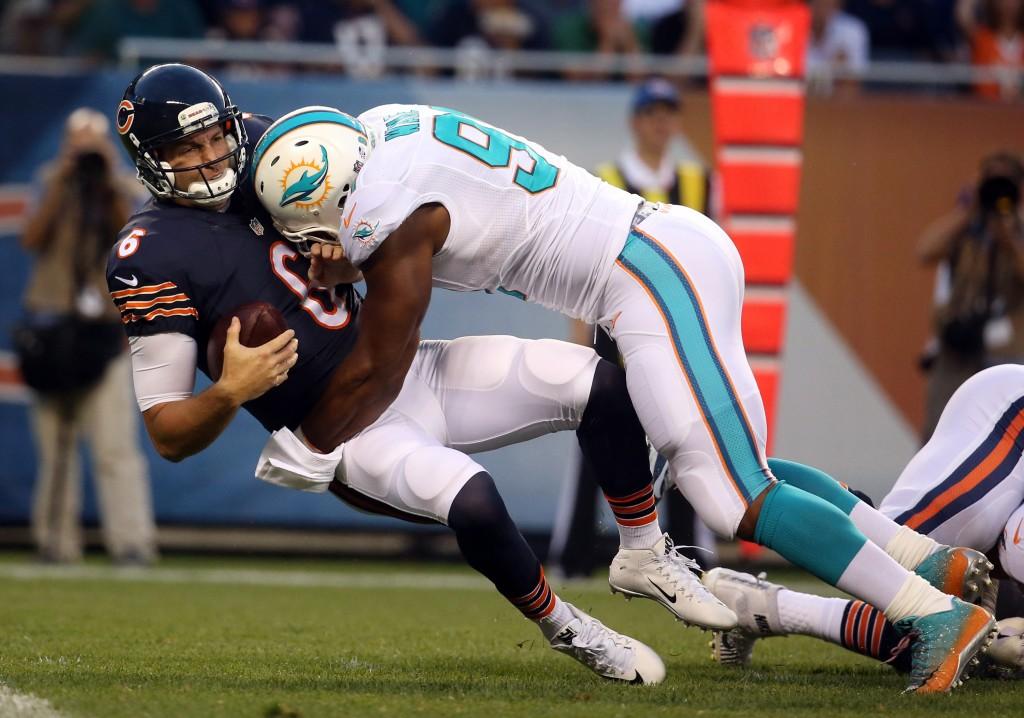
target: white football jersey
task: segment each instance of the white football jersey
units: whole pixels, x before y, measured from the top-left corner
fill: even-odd
[[[359,116],[376,142],[344,206],[340,238],[347,255],[358,267],[416,208],[429,203],[444,204],[451,217],[450,233],[442,249],[433,257],[433,285],[458,291],[501,291],[594,322],[598,298],[625,240],[641,198],[609,185],[539,145],[454,110],[416,105],[394,105],[377,107]]]
[[[987,552],[997,543],[1010,516],[1024,504],[1024,365],[1006,364],[989,368],[968,379],[950,398],[929,441],[909,462],[891,491],[880,504],[879,510],[885,515],[946,545],[963,546]]]

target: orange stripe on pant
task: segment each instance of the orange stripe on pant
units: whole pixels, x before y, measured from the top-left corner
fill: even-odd
[[[1024,410],[1021,410],[1010,423],[999,441],[985,458],[959,482],[938,496],[924,508],[912,516],[905,525],[912,529],[916,529],[958,498],[974,488],[1002,463],[1014,447],[1024,428]]]
[[[672,320],[663,311],[660,303],[643,277],[630,270],[620,257],[615,263],[637,282],[648,296],[665,325],[666,335],[670,342],[681,373],[690,391],[703,423],[710,436],[723,471],[744,507],[751,503],[746,499],[744,489],[740,484],[740,477],[734,476],[723,452],[725,448],[720,446],[714,429],[708,416],[704,412],[688,372],[684,358],[673,340]],[[692,279],[670,251],[654,237],[634,226],[632,234],[641,236],[660,249],[664,260],[680,274],[688,285],[701,321],[707,329],[708,349],[715,360],[728,387],[748,436],[752,438],[756,435],[724,362],[709,328],[710,324],[700,296]],[[751,496],[750,501],[754,500],[757,496]]]

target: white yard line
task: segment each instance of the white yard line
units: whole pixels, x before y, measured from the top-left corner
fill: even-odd
[[[256,569],[161,568],[143,569],[130,569],[101,566],[43,566],[27,564],[0,564],[0,578],[18,580],[88,580],[145,583],[239,585],[284,587],[366,589],[413,589],[494,591],[493,585],[484,578],[465,574],[441,574],[406,572],[356,572],[340,571],[336,573],[315,571]],[[607,591],[607,584],[602,580],[566,581],[565,586],[573,590],[594,591]]]
[[[19,693],[0,682],[0,716],[7,718],[66,718],[65,714],[60,713],[46,700],[30,694]]]
[[[493,584],[482,577],[470,574],[410,572],[406,571],[354,572],[343,570],[337,572],[278,569],[182,568],[121,568],[99,565],[50,566],[32,564],[0,563],[0,580],[100,581],[134,583],[234,585],[305,588],[433,590],[494,591]],[[602,578],[550,580],[556,591],[571,594],[608,592],[608,583]],[[794,581],[786,586],[795,590],[808,590],[817,594],[824,586],[803,581]],[[825,591],[829,595],[835,595],[834,591]]]

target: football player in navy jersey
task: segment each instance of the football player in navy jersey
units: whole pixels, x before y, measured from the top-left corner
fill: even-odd
[[[463,452],[488,450],[559,430],[576,429],[586,459],[594,464],[616,518],[624,548],[657,522],[643,431],[628,399],[623,371],[583,347],[550,340],[527,341],[510,337],[480,337],[421,342],[398,398],[377,421],[330,454],[317,454],[304,442],[301,424],[356,339],[359,299],[349,284],[359,276],[333,265],[328,273],[278,234],[245,181],[252,144],[269,124],[265,118],[243,115],[214,78],[186,65],[170,64],[150,68],[130,83],[116,113],[119,133],[153,199],[127,222],[111,252],[106,279],[130,340],[136,395],[149,434],[160,455],[176,462],[209,446],[243,405],[273,434],[260,460],[259,478],[312,490],[328,489],[357,507],[421,522],[437,522],[450,526],[468,563],[489,578],[508,600],[539,627],[552,647],[571,656],[605,678],[655,684],[664,678],[664,665],[652,649],[607,627],[554,595],[540,564],[510,518],[489,474]],[[290,329],[260,347],[248,348],[238,343],[239,321],[233,317],[226,337],[222,375],[209,388],[193,396],[194,369],[209,373],[204,348],[216,323],[242,304],[266,300],[282,312]],[[308,163],[296,177],[292,196],[314,212],[326,194],[315,148],[310,148]],[[673,591],[684,560],[670,548],[659,560],[666,588]],[[735,615],[724,607],[723,629],[735,625]],[[297,477],[280,467],[302,467]],[[319,277],[326,289],[311,284],[310,277]]]

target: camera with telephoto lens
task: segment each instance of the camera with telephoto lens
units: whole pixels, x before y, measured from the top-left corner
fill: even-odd
[[[1007,214],[1016,213],[1020,200],[1020,188],[1018,183],[1011,177],[997,175],[986,178],[978,187],[978,206],[984,214]]]
[[[91,181],[98,181],[106,177],[108,169],[107,165],[107,161],[103,154],[95,151],[86,151],[79,154],[75,159],[75,174],[78,179],[84,183]]]

